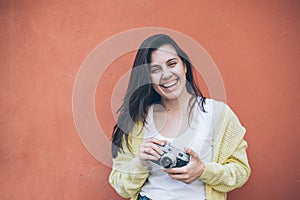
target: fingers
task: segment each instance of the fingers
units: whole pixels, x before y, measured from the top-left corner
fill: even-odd
[[[139,152],[139,156],[141,160],[158,160],[164,152],[161,150],[160,146],[163,146],[165,143],[165,141],[159,140],[155,138],[150,138],[145,140],[144,140],[140,146]]]
[[[167,141],[157,139],[155,138],[148,138],[150,139],[146,139],[142,142],[145,144],[149,144],[149,143],[158,145],[163,146],[166,142]]]
[[[177,179],[175,180],[181,181],[188,184],[194,181],[193,180],[188,174],[169,174],[169,176],[173,179]]]
[[[176,167],[167,169],[163,168],[162,170],[169,174],[170,175],[175,175],[184,174],[188,173],[188,169],[185,165],[184,167]]]
[[[175,180],[181,181],[188,184],[192,183],[192,182],[200,177],[197,172],[197,167],[193,166],[185,166],[180,168],[164,169],[164,171],[173,179],[177,179]]]
[[[188,153],[191,157],[190,161],[192,159],[199,159],[199,157],[197,153],[191,149],[186,147],[185,148],[186,153]]]
[[[173,179],[175,179],[183,182],[188,184],[192,182],[193,180],[194,179],[190,176],[189,169],[189,168],[185,166],[185,167],[178,168],[164,169],[165,172],[168,173],[169,176]]]
[[[197,153],[191,149],[187,148],[185,148],[185,150],[191,157],[189,162],[186,166],[177,168],[166,169],[162,169],[172,178],[181,181],[188,184],[191,183],[199,178],[203,172],[204,168],[205,167],[203,163],[200,159]]]
[[[150,138],[152,139],[145,140],[142,146],[142,150],[145,151],[143,152],[154,156],[155,156],[158,160],[163,153],[164,153],[161,149],[161,148],[159,147],[164,145],[164,142],[160,140],[154,138]]]

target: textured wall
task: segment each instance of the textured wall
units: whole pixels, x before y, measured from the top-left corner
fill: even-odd
[[[16,1],[0,0],[0,7],[0,133],[0,187],[1,199],[9,200],[20,199],[94,199],[103,200],[120,199],[107,182],[110,168],[97,160],[87,151],[80,140],[75,127],[72,112],[72,94],[75,78],[81,64],[90,51],[97,45],[114,34],[133,28],[152,26],[176,30],[193,38],[207,50],[219,68],[226,88],[227,102],[236,112],[247,129],[248,152],[253,172],[251,178],[243,188],[230,193],[229,197],[233,200],[282,199],[299,199],[299,124],[299,71],[300,63],[299,58],[300,50],[299,29],[300,5],[297,0],[251,1],[157,1],[143,0],[139,1],[67,0],[41,0]],[[105,80],[115,79],[120,73],[130,69],[133,53],[112,64],[112,68],[119,66],[121,71],[108,71],[98,88],[96,98],[98,103],[102,95],[112,89],[110,84],[105,85]],[[102,123],[108,136],[114,122],[111,114],[107,111],[101,112],[102,108],[111,106],[109,100],[95,106]]]

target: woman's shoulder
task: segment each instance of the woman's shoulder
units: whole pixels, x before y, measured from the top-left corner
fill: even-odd
[[[238,116],[237,115],[231,107],[226,103],[222,101],[217,100],[209,98],[206,98],[205,105],[204,107],[207,112],[213,114],[211,115],[217,116],[216,118],[222,117],[224,120],[233,119],[239,122]]]
[[[210,98],[205,98],[205,100],[203,103],[203,107],[205,111],[201,113],[205,116],[211,116],[214,118],[218,119],[222,116],[227,119],[230,118],[234,117],[235,118],[237,117],[235,113],[227,103],[225,103],[225,102]],[[200,107],[199,105],[199,110],[201,110]],[[200,100],[202,99],[197,98]]]
[[[205,98],[205,102],[208,104],[221,104],[226,105],[226,103],[222,101],[211,98]]]
[[[221,101],[211,98],[205,98],[204,102],[203,100],[203,105],[204,109],[207,113],[212,112],[215,110],[224,109],[226,109],[228,106],[225,102]],[[198,97],[198,103],[200,102],[201,104],[202,97]]]

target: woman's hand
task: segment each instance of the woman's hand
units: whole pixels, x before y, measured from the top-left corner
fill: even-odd
[[[158,160],[164,152],[163,152],[159,146],[163,146],[166,142],[166,141],[159,140],[155,138],[147,138],[149,139],[145,139],[140,146],[139,151],[139,158],[141,162],[141,164],[145,166],[149,166],[148,160]]]
[[[186,152],[191,156],[191,158],[188,164],[185,166],[179,168],[163,169],[171,178],[181,181],[188,184],[192,183],[194,180],[199,179],[203,172],[205,167],[203,162],[199,159],[199,157],[196,152],[195,153],[192,149],[186,148]]]

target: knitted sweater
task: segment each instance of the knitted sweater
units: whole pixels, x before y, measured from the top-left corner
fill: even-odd
[[[240,123],[237,117],[227,105],[223,103],[215,101],[214,108],[221,110],[216,125],[215,132],[215,136],[213,148],[213,160],[209,163],[204,163],[205,168],[200,178],[206,185],[206,200],[225,200],[228,192],[243,185],[248,179],[250,175],[250,165],[249,167],[246,151],[247,143],[244,139],[245,131],[244,127]],[[148,168],[140,164],[138,156],[139,145],[140,145],[143,139],[143,127],[140,125],[136,125],[129,136],[129,144],[131,151],[126,148],[125,141],[123,143],[124,151],[120,151],[117,157],[113,159],[113,168],[109,177],[109,181],[112,186],[122,197],[136,200],[141,188],[147,179],[149,173]]]

